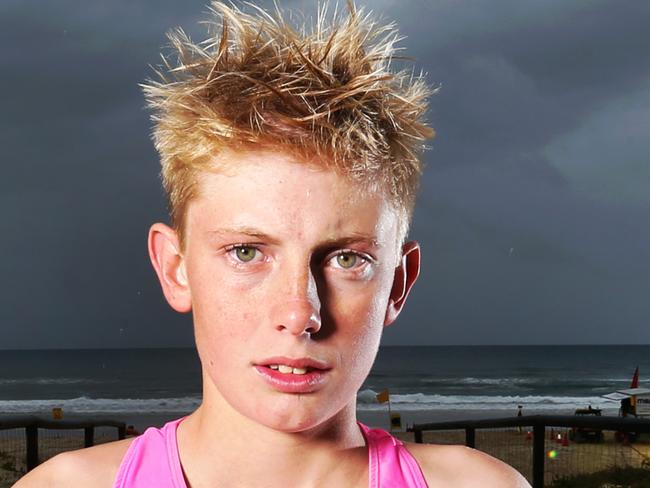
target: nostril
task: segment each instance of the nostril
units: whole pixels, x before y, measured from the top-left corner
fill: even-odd
[[[321,326],[321,320],[318,312],[307,300],[295,300],[286,302],[276,309],[275,324],[276,330],[281,331],[286,330],[295,335],[301,335],[306,333],[313,334],[319,331]]]
[[[305,331],[306,332],[310,334],[316,334],[320,329],[320,323],[317,325],[316,325],[309,327],[306,328]]]

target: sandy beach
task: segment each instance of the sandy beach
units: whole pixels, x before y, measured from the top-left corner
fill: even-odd
[[[547,453],[554,451],[551,456],[547,455],[545,462],[545,479],[548,484],[556,477],[590,473],[604,470],[613,466],[624,467],[642,467],[645,460],[650,460],[650,438],[630,445],[625,445],[615,441],[613,432],[605,432],[605,441],[598,443],[578,443],[570,442],[565,446],[550,437],[558,434],[567,435],[567,429],[556,429],[553,434],[548,430],[545,443]],[[527,436],[527,431],[520,432],[516,429],[492,429],[476,431],[476,448],[502,460],[516,469],[530,481],[532,477],[532,439]],[[464,444],[464,431],[446,431],[424,433],[424,442],[439,444]],[[414,441],[411,433],[393,433],[396,437],[409,442]]]
[[[547,483],[557,476],[595,472],[614,466],[642,466],[645,460],[650,460],[650,438],[627,446],[615,441],[612,432],[605,432],[605,440],[601,443],[570,443],[566,446],[556,441],[557,434],[567,436],[567,429],[558,429],[552,433],[548,430],[546,441],[546,452],[555,451],[553,455],[547,456],[545,467]],[[532,440],[525,430],[514,429],[502,429],[480,430],[476,432],[476,447],[500,459],[513,466],[530,480],[532,475]],[[24,430],[0,431],[0,488],[9,487],[25,469],[25,451]],[[39,430],[39,458],[43,461],[59,452],[83,447],[83,431]],[[449,410],[430,412],[402,412],[403,425],[417,423],[486,418],[501,418],[505,416],[503,411],[473,411]],[[178,418],[179,414],[161,415],[111,415],[111,419],[125,422],[141,432],[149,426],[162,426],[166,421]],[[429,443],[464,444],[464,431],[425,432],[424,441]],[[383,411],[359,411],[359,420],[371,426],[388,429],[388,414]],[[96,443],[108,442],[115,439],[116,430],[112,428],[99,428],[95,435]],[[413,434],[401,430],[392,433],[403,440],[413,442]],[[72,420],[79,417],[72,414],[66,414],[64,418]],[[530,414],[550,412],[526,412]],[[560,415],[567,412],[552,412]]]

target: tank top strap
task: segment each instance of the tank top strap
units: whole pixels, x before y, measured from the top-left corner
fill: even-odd
[[[407,487],[412,488],[428,488],[427,483],[417,462],[400,440],[381,429],[371,429],[363,424],[359,423],[360,428],[365,438],[368,449],[369,461],[369,488]]]
[[[133,441],[129,447],[120,465],[113,488],[148,488],[152,487],[161,488],[187,488],[182,471],[178,450],[176,433],[178,424],[184,419],[182,418],[167,423],[160,429],[151,427]]]

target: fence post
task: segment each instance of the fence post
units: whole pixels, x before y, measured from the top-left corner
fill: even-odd
[[[34,469],[38,464],[38,428],[35,423],[26,427],[26,467],[27,471]]]
[[[421,444],[423,443],[423,439],[422,430],[417,429],[415,430],[414,431],[414,436],[415,442]]]
[[[92,447],[94,444],[94,426],[84,427],[84,447]]]
[[[475,428],[471,427],[467,427],[465,430],[466,438],[465,446],[472,448],[475,448]]]
[[[533,488],[544,488],[544,474],[545,452],[545,424],[539,421],[535,421],[533,428]]]

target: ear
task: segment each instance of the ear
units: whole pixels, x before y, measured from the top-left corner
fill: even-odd
[[[393,284],[390,294],[384,325],[387,326],[391,324],[396,320],[404,305],[407,297],[420,272],[420,265],[421,253],[419,243],[411,241],[403,245],[401,262],[395,269]]]
[[[177,233],[167,225],[160,223],[156,223],[149,229],[148,243],[149,256],[160,282],[164,296],[171,307],[176,311],[185,313],[191,311],[191,296],[187,278],[185,261],[181,252]]]

